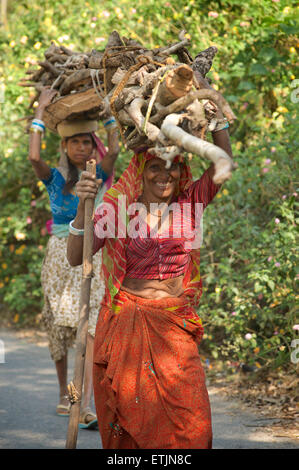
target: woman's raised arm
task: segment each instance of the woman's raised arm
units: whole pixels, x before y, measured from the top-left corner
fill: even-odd
[[[29,149],[29,153],[28,157],[31,163],[37,178],[44,180],[49,179],[51,172],[50,168],[45,161],[40,158],[41,141],[42,131],[44,125],[42,121],[44,110],[51,102],[58,91],[45,88],[40,95],[38,107],[36,108],[35,117],[32,126],[30,130]]]
[[[233,157],[230,141],[230,138],[228,130],[226,128],[221,130],[212,132],[213,143],[217,146],[224,150],[232,159]],[[195,74],[196,78],[201,88],[208,88],[213,89],[209,84],[207,80],[202,78],[196,71]],[[208,169],[209,175],[212,179],[215,170],[214,167],[214,163],[212,163]],[[219,108],[215,116],[220,120],[224,118],[223,113]]]

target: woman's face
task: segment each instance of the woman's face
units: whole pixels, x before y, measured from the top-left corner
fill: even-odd
[[[81,169],[85,169],[86,163],[93,155],[94,144],[92,138],[89,134],[80,134],[67,138],[65,145],[65,149],[68,156],[71,162],[77,167]]]
[[[174,194],[176,189],[178,186],[181,172],[179,163],[173,163],[169,169],[165,169],[165,161],[159,158],[155,158],[148,161],[145,165],[143,175],[144,195],[152,201],[149,202],[165,202],[171,199]]]

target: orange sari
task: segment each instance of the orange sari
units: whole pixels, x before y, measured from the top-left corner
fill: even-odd
[[[94,379],[95,401],[101,437],[104,449],[202,449],[211,448],[212,443],[211,415],[208,395],[205,384],[205,378],[197,347],[204,332],[201,323],[192,307],[186,308],[186,297],[152,300],[139,297],[121,291],[117,294],[118,300],[122,300],[122,308],[117,314],[111,308],[103,306],[97,324],[94,353]]]
[[[212,445],[211,413],[204,373],[197,347],[203,335],[203,327],[195,309],[198,305],[202,290],[200,271],[200,250],[192,250],[190,266],[183,281],[184,294],[176,298],[146,299],[129,294],[120,289],[126,272],[126,239],[118,238],[106,238],[104,246],[95,239],[95,251],[102,246],[103,260],[102,267],[106,285],[106,290],[97,324],[94,346],[94,372],[93,379],[95,402],[100,432],[104,449],[192,449],[209,449]],[[146,153],[134,155],[128,167],[115,185],[105,193],[104,201],[113,205],[117,214],[117,198],[121,195],[126,195],[128,205],[137,200],[142,190],[142,174],[145,163],[151,156]],[[187,163],[183,163],[179,188],[183,192],[192,182],[191,172]],[[95,225],[101,216],[95,213]]]

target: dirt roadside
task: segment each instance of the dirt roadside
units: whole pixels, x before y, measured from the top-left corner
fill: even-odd
[[[216,393],[222,396],[227,400],[237,402],[241,409],[245,411],[252,412],[259,416],[259,426],[265,431],[270,433],[274,437],[280,437],[292,439],[299,444],[299,380],[298,373],[272,372],[263,377],[261,373],[256,374],[252,373],[244,373],[238,368],[233,372],[228,373],[223,370],[222,364],[214,362],[205,368],[208,386],[213,388]],[[35,328],[26,328],[24,329],[12,329],[19,339],[23,339],[42,347],[47,347],[47,337],[46,333]]]

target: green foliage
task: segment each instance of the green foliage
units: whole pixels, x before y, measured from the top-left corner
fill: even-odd
[[[207,328],[202,346],[215,357],[255,363],[263,367],[290,365],[290,342],[295,335],[294,325],[299,323],[295,316],[296,295],[295,286],[296,203],[295,160],[298,141],[295,125],[298,101],[295,85],[298,44],[296,18],[297,8],[294,1],[253,1],[222,0],[207,2],[196,0],[169,2],[120,0],[117,5],[111,0],[82,2],[78,0],[42,0],[38,2],[21,0],[10,4],[8,11],[8,29],[0,28],[0,102],[5,88],[4,102],[0,104],[0,149],[1,165],[0,196],[1,210],[0,217],[1,255],[0,290],[1,302],[10,313],[12,320],[22,325],[34,320],[41,309],[40,269],[48,237],[44,223],[51,217],[47,193],[35,177],[27,159],[28,137],[25,131],[25,122],[18,119],[28,115],[28,106],[35,93],[31,89],[21,88],[18,83],[28,70],[35,67],[52,40],[78,50],[103,49],[110,32],[116,28],[122,35],[136,39],[149,48],[176,41],[180,30],[185,29],[192,38],[191,54],[213,45],[219,49],[209,77],[230,103],[239,120],[230,129],[235,158],[240,166],[205,213],[204,244],[202,248],[202,274],[205,288],[200,309]],[[58,138],[47,133],[42,145],[44,159],[54,167],[57,162]],[[122,149],[116,168],[116,176],[120,176],[131,155]],[[192,162],[193,175],[198,178],[208,163],[195,157]]]
[[[296,171],[295,150],[298,145],[298,138],[292,116],[289,112],[280,131],[274,128],[266,131],[261,129],[258,138],[240,153],[236,148],[234,153],[239,166],[232,178],[218,194],[208,210],[204,220],[204,242],[201,268],[204,279],[205,290],[199,311],[206,323],[205,345],[215,358],[226,358],[229,364],[236,359],[259,366],[278,366],[289,363],[291,350],[290,346],[295,334],[293,327],[296,323],[296,306],[298,302],[295,285],[298,280],[298,271],[296,271],[296,238],[297,232],[295,214],[297,195],[292,178]]]

